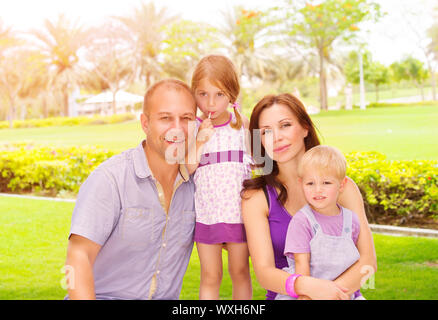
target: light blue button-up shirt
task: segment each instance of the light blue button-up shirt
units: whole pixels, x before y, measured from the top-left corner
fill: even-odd
[[[97,299],[179,299],[183,278],[189,262],[193,246],[193,234],[195,222],[194,197],[194,183],[182,164],[174,186],[172,198],[168,212],[166,212],[163,188],[151,173],[143,147],[144,140],[137,148],[131,149],[110,158],[93,171],[80,188],[73,214],[70,235],[75,234],[85,237],[102,246],[96,258],[93,269]]]

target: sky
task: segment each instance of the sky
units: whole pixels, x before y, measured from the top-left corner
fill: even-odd
[[[438,6],[438,0],[373,0],[381,5],[383,11],[388,13],[378,24],[367,24],[366,28],[370,30],[365,39],[374,59],[387,65],[402,58],[407,55],[413,55],[419,59],[424,60],[424,56],[418,45],[419,40],[433,21],[432,14],[433,8]],[[132,9],[139,4],[141,0],[17,0],[10,1],[6,0],[0,0],[0,18],[6,26],[10,26],[17,31],[24,31],[41,28],[45,19],[54,19],[59,13],[63,13],[85,25],[99,25],[106,17],[116,15],[128,15]],[[157,7],[166,6],[171,14],[177,14],[186,19],[208,22],[219,27],[221,23],[221,12],[230,10],[235,5],[240,4],[248,8],[262,9],[282,2],[278,0],[220,0],[214,1],[208,0],[154,0]],[[424,38],[422,44],[427,42]]]

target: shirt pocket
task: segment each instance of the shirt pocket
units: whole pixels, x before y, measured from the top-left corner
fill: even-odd
[[[153,209],[149,208],[133,207],[122,209],[122,218],[121,237],[124,242],[130,245],[135,246],[139,248],[143,248],[151,243],[152,239],[154,239],[153,216]]]
[[[178,224],[179,228],[178,229],[179,244],[183,246],[187,246],[191,244],[192,244],[193,240],[195,223],[195,211],[191,210],[184,210],[183,212],[182,219],[181,223]]]

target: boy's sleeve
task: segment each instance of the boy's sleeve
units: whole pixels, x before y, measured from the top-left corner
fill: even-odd
[[[97,169],[93,171],[80,188],[73,213],[71,227],[69,237],[70,238],[71,234],[76,234],[84,237],[102,246],[106,241],[111,233],[114,225],[120,213],[120,202],[114,179],[110,174],[101,169]]]
[[[286,237],[284,254],[289,257],[293,259],[293,253],[310,253],[310,246],[309,244],[312,238],[312,233],[310,225],[304,213],[298,211],[292,219],[289,224]]]
[[[352,212],[352,238],[353,240],[355,245],[357,245],[358,238],[360,231],[360,222],[358,217],[356,213]]]

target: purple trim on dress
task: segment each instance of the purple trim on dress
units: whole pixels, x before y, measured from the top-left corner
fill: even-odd
[[[220,223],[209,225],[196,222],[194,240],[196,242],[208,244],[215,244],[227,242],[238,243],[242,243],[246,242],[246,235],[244,225],[239,223],[237,224],[224,223]]]
[[[230,117],[228,121],[226,123],[218,125],[212,126],[215,128],[222,127],[227,125],[231,122],[232,118],[232,114],[230,112]],[[202,119],[198,117],[196,117],[197,120],[201,122],[203,122],[203,119]]]
[[[243,163],[244,150],[229,150],[225,151],[208,153],[203,154],[200,161],[199,166],[200,167],[213,164],[228,162],[238,162]]]

